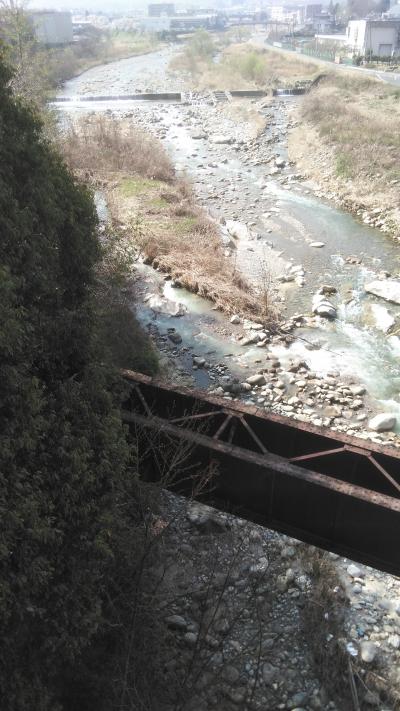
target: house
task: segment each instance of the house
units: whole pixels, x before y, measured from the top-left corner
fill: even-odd
[[[48,46],[56,46],[65,45],[73,42],[73,32],[72,17],[70,12],[50,11],[36,11],[28,13],[28,17],[33,29],[37,41]]]
[[[349,21],[346,33],[348,48],[353,54],[363,56],[372,56],[385,57],[396,56],[400,54],[400,18],[398,19],[373,19],[355,20]]]

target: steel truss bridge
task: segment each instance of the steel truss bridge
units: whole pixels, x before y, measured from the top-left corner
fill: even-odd
[[[203,391],[166,385],[141,374],[130,371],[122,371],[130,392],[123,406],[123,419],[138,436],[138,442],[144,456],[144,477],[153,481],[162,479],[165,463],[161,466],[160,451],[167,452],[171,462],[179,460],[178,451],[185,451],[185,467],[181,470],[178,465],[167,487],[186,496],[194,495],[216,507],[322,548],[393,574],[400,575],[400,454],[397,450],[269,413],[264,410],[209,395]],[[187,476],[189,464],[194,472],[210,473],[206,486],[196,488],[196,481],[202,474]]]

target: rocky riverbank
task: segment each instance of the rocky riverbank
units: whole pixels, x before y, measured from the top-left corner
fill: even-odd
[[[313,262],[329,249],[327,242],[316,239],[313,233],[305,233],[302,224],[290,214],[284,202],[285,195],[301,203],[311,192],[285,154],[287,130],[297,123],[290,117],[295,107],[280,100],[251,103],[248,107],[249,115],[259,112],[266,127],[255,132],[253,119],[244,120],[244,109],[241,103],[239,112],[229,104],[209,104],[207,97],[198,97],[199,106],[169,107],[164,111],[159,107],[134,108],[123,115],[125,121],[133,121],[165,142],[171,143],[178,173],[188,164],[194,172],[193,179],[197,197],[215,222],[219,224],[225,251],[237,270],[254,286],[260,301],[267,301],[270,309],[280,313],[275,328],[266,328],[265,322],[248,322],[235,313],[233,323],[214,323],[211,329],[218,340],[217,357],[207,348],[195,347],[179,332],[187,310],[180,308],[180,289],[168,289],[167,305],[154,309],[152,321],[146,321],[160,349],[179,363],[182,377],[195,376],[195,382],[227,397],[239,397],[266,409],[375,441],[399,446],[398,435],[386,431],[396,425],[396,415],[372,422],[372,431],[366,426],[379,411],[374,395],[360,380],[360,374],[342,370],[341,358],[335,358],[335,348],[324,347],[325,334],[334,334],[337,328],[334,321],[340,309],[340,299],[347,298],[334,283],[321,283],[324,273],[318,275],[314,284]],[[278,235],[288,229],[301,234],[305,264],[295,262],[289,250],[277,250]],[[376,330],[387,331],[395,327],[396,318],[380,304],[370,304]],[[354,255],[349,251],[342,258],[350,276],[362,270],[367,257]],[[158,327],[156,314],[164,311],[173,319],[182,318],[167,329]],[[383,288],[391,286],[385,275],[371,270],[371,277],[380,276],[378,283]],[[164,297],[160,283],[158,296],[144,289],[144,299]],[[253,186],[254,170],[259,170],[264,176]],[[224,357],[233,342],[237,346],[233,357]],[[322,354],[317,368],[313,364],[318,351]],[[212,153],[213,161],[206,158],[206,145]],[[293,311],[293,316],[285,317],[285,311]],[[290,237],[294,248],[297,240]]]
[[[160,534],[162,555],[150,570],[148,585],[155,585],[166,632],[165,666],[166,710],[203,711],[214,708],[223,711],[247,710],[346,711],[352,709],[349,673],[355,682],[360,709],[392,709],[399,683],[398,666],[400,659],[400,583],[397,579],[330,554],[323,554],[312,547],[197,503],[188,503],[176,496],[164,494],[159,518],[153,525]]]
[[[301,127],[296,128],[290,137],[289,144],[289,154],[291,159],[295,161],[304,177],[315,181],[315,195],[328,200],[354,215],[365,224],[378,229],[390,236],[396,241],[400,241],[400,216],[398,206],[398,190],[399,180],[393,179],[388,191],[383,194],[376,193],[372,186],[360,195],[354,195],[354,187],[350,180],[339,179],[335,171],[336,159],[334,149],[324,144],[313,127],[302,122]]]

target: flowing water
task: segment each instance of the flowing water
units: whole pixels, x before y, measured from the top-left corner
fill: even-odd
[[[338,317],[333,323],[320,319],[315,327],[299,330],[299,337],[288,350],[278,347],[274,350],[284,360],[295,354],[305,358],[313,370],[324,373],[334,370],[354,376],[366,385],[371,396],[378,401],[380,409],[400,412],[400,339],[383,333],[371,306],[381,303],[399,322],[400,308],[366,294],[363,286],[383,270],[397,275],[399,268],[398,247],[384,234],[359,222],[350,215],[316,196],[311,186],[296,180],[283,184],[278,177],[268,175],[264,166],[250,163],[245,150],[212,144],[206,139],[193,139],[193,128],[208,120],[206,105],[186,107],[176,104],[150,105],[146,102],[90,102],[90,106],[78,100],[82,95],[127,94],[148,89],[155,91],[183,89],[179,79],[168,74],[167,66],[175,50],[170,48],[146,56],[128,59],[92,69],[67,83],[62,94],[76,99],[61,106],[62,111],[76,113],[99,111],[137,118],[139,111],[145,125],[149,121],[161,131],[164,144],[174,160],[177,170],[187,173],[193,182],[199,199],[215,218],[238,216],[244,222],[251,223],[258,238],[242,251],[244,267],[257,276],[257,266],[263,253],[270,257],[272,248],[279,269],[285,264],[304,265],[305,283],[303,288],[291,284],[285,285],[284,313],[289,316],[295,313],[310,314],[312,296],[322,284],[333,284],[338,291],[333,300],[338,309]],[[164,286],[166,298],[184,303],[189,311],[179,321],[179,330],[191,347],[201,354],[212,351],[222,358],[231,353],[232,370],[260,358],[260,349],[249,349],[245,354],[229,334],[229,328],[222,337],[211,325],[222,327],[223,317],[213,310],[210,303],[193,295]],[[266,140],[275,135],[271,150],[286,159],[286,129],[294,103],[302,99],[295,97],[277,97],[276,101],[264,109],[270,120],[265,135]],[[151,319],[151,311],[144,303],[138,310],[142,320]],[[170,317],[157,314],[159,326],[165,329],[171,324]],[[361,260],[361,264],[348,264],[345,259],[354,254]],[[313,241],[322,241],[325,247],[318,249],[309,246]],[[309,350],[307,340],[318,344],[319,349]],[[294,168],[286,168],[281,175],[293,173]]]

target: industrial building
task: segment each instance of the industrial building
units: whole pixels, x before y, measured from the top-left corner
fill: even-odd
[[[331,46],[336,45],[337,49],[342,49],[348,56],[373,57],[395,57],[400,56],[400,18],[398,19],[371,19],[355,20],[349,21],[345,34],[333,34],[329,35],[321,34],[316,34],[316,40],[319,45],[329,44]]]
[[[349,21],[346,34],[347,38],[347,45],[354,54],[365,56],[391,57],[400,54],[400,19],[387,20],[365,19],[359,20]]]

